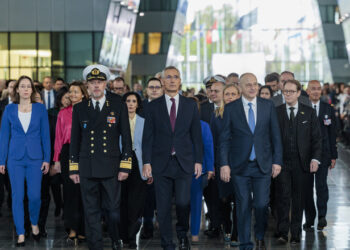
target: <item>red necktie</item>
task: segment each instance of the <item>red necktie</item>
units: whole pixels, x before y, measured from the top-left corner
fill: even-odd
[[[173,133],[175,128],[176,114],[176,107],[175,100],[174,98],[170,98],[170,99],[172,103],[172,104],[170,112],[170,119],[172,130]]]

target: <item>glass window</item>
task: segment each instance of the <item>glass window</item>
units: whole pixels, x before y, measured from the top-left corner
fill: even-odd
[[[93,52],[92,43],[92,33],[88,32],[83,32],[79,33],[67,33],[66,36],[66,48],[67,62],[66,60],[67,66],[85,66],[91,64],[93,60],[92,56]]]
[[[171,39],[171,33],[162,33],[161,51],[162,54],[166,54],[168,51]]]
[[[39,68],[38,73],[38,77],[37,81],[38,79],[41,83],[42,81],[45,78],[43,77],[50,76],[51,76],[51,68]]]
[[[135,33],[133,37],[133,40],[131,50],[131,54],[142,54],[144,53],[145,39],[145,34],[143,33]]]
[[[328,57],[331,59],[346,59],[347,57],[347,53],[345,43],[344,41],[329,41],[325,44],[327,44]]]
[[[148,54],[158,54],[160,52],[160,48],[161,42],[162,33],[158,32],[151,32],[153,33],[148,33]]]
[[[9,69],[7,68],[0,68],[0,79],[7,79],[11,78],[9,76]]]
[[[36,38],[36,34],[34,33],[10,33],[10,66],[13,67],[34,67],[37,65],[37,61]],[[11,72],[11,76],[12,78],[12,74]]]
[[[8,33],[0,33],[0,66],[8,66]],[[2,79],[4,79],[3,77]]]
[[[163,8],[161,9],[171,11],[176,11],[178,2],[178,0],[162,0]]]
[[[52,42],[51,46],[52,56],[52,65],[55,66],[64,66],[65,62],[65,40],[64,33],[62,32],[53,32],[52,35]]]
[[[51,67],[51,50],[50,37],[50,33],[46,32],[48,33],[39,33],[38,36],[38,66],[41,67]]]
[[[99,61],[99,57],[102,43],[103,33],[104,32],[94,32],[94,62],[98,62]]]
[[[17,68],[13,67],[11,68],[10,69],[10,78],[13,79],[18,79],[20,76],[25,75],[30,77],[34,80],[37,80],[37,72],[36,68]]]
[[[82,73],[84,69],[84,67],[80,67],[82,68],[67,68],[66,71],[66,79],[64,79],[68,82],[71,82],[75,80],[81,80],[83,78]]]

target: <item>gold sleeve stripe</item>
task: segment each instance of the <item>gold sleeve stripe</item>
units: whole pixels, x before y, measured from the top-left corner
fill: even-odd
[[[132,163],[130,158],[129,158],[130,160],[125,161],[127,160],[122,160],[120,163],[120,168],[127,169],[131,169],[132,167]]]
[[[78,163],[72,163],[70,162],[69,166],[69,170],[72,171],[78,171],[79,170],[79,166]]]

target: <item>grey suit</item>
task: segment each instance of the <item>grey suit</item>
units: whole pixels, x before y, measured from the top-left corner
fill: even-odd
[[[285,103],[285,101],[282,95],[283,94],[277,94],[276,96],[272,97],[272,100],[275,106],[276,107],[277,107]],[[311,107],[311,103],[309,99],[306,96],[300,95],[298,99],[299,102],[310,107]]]

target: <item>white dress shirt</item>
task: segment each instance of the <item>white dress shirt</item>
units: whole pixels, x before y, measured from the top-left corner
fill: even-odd
[[[252,101],[248,101],[245,97],[242,96],[242,100],[245,113],[248,124],[249,124],[249,113],[250,105],[249,107],[248,103],[252,103],[252,108],[254,113],[254,117],[255,123],[256,125],[257,119],[257,105],[256,96]]]
[[[294,107],[294,111],[293,109],[294,115],[294,119],[297,115],[298,109],[298,102],[293,106],[288,106],[290,105],[286,104],[287,113],[289,120],[290,118],[290,114],[291,112],[290,107]]]
[[[50,95],[50,108],[54,108],[55,104],[55,100],[54,91],[52,88],[50,91],[48,91],[45,89],[44,88],[44,92],[45,104],[47,110],[48,108],[48,95]]]
[[[166,103],[168,111],[169,117],[170,115],[171,108],[172,104],[172,101],[170,99],[171,97],[169,95],[165,94]],[[179,104],[179,94],[178,94],[172,98],[176,99],[175,100],[176,110],[176,115],[177,117],[177,113]]]
[[[319,116],[320,102],[319,100],[316,104],[314,103],[312,103],[312,108],[314,108],[314,110],[316,105],[316,111],[317,116]]]
[[[11,104],[12,102],[11,98],[9,96],[8,98],[8,104]]]
[[[99,100],[98,101],[99,101],[99,105],[100,111],[101,111],[105,103],[106,99],[105,95]],[[91,98],[93,104],[94,110],[96,105],[97,100],[96,100],[93,98]]]
[[[25,113],[18,111],[18,117],[22,125],[24,132],[27,133],[30,123],[31,119],[31,116],[32,112],[27,112]]]

